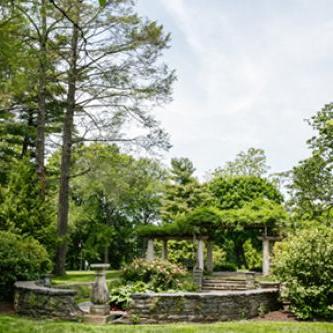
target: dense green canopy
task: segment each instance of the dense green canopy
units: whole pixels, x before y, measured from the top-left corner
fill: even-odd
[[[286,217],[286,213],[281,205],[269,200],[262,199],[258,199],[245,204],[242,208],[236,209],[222,210],[215,207],[203,207],[197,208],[186,214],[182,215],[172,223],[167,223],[159,225],[150,225],[140,226],[137,230],[139,235],[144,237],[157,238],[168,237],[172,238],[181,237],[186,237],[195,235],[200,236],[207,236],[214,239],[215,233],[224,229],[239,230],[247,228],[253,228],[258,229],[266,227],[271,230],[277,229],[281,223],[285,221]]]

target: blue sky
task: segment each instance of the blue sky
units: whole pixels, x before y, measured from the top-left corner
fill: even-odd
[[[158,21],[172,34],[172,46],[165,54],[164,59],[171,67],[176,69],[178,78],[174,88],[173,102],[154,112],[162,125],[170,134],[173,147],[165,157],[167,162],[171,157],[188,157],[195,163],[199,177],[234,158],[236,154],[251,147],[265,149],[272,172],[285,171],[307,156],[306,140],[314,133],[304,120],[310,117],[324,105],[333,101],[333,1],[327,0],[138,0],[138,9],[140,14]]]

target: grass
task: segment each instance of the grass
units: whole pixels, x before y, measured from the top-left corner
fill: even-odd
[[[66,275],[62,276],[56,276],[52,278],[52,282],[57,285],[86,283],[94,281],[96,276],[94,271],[68,271]],[[114,270],[110,271],[107,271],[106,278],[108,280],[115,280],[120,278],[120,271]]]
[[[77,294],[74,300],[78,303],[89,301],[90,297],[90,286],[86,283],[94,282],[96,278],[96,275],[94,271],[69,271],[63,276],[56,276],[52,278],[52,282],[55,286],[73,289],[77,291]],[[113,270],[111,271],[107,271],[106,277],[108,286],[110,289],[114,286],[120,285],[120,271]]]
[[[329,333],[333,332],[333,323],[316,323],[294,322],[277,322],[249,321],[231,322],[211,324],[181,324],[159,325],[144,325],[134,326],[122,325],[118,326],[114,325],[110,325],[100,326],[48,320],[49,321],[38,321],[12,316],[0,316],[0,333],[92,333]]]

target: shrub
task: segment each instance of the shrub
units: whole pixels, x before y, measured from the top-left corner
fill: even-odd
[[[233,272],[237,271],[237,264],[230,262],[221,262],[223,263],[218,263],[214,265],[214,270],[215,272],[224,271]]]
[[[291,303],[291,309],[299,319],[325,318],[332,319],[333,311],[333,229],[328,227],[320,226],[315,228],[307,229],[300,231],[297,235],[289,237],[287,240],[276,244],[274,251],[273,269],[275,275],[285,283],[288,299]]]
[[[259,271],[259,273],[262,269],[262,255],[260,251],[255,247],[250,239],[247,239],[243,245],[244,253],[246,260],[247,265],[249,270],[254,271]]]
[[[19,280],[34,280],[39,278],[41,274],[48,272],[51,268],[51,263],[48,257],[48,255],[44,247],[36,240],[31,237],[27,238],[5,231],[0,231],[0,272],[1,270],[0,279],[0,295],[6,298],[12,296],[13,284]]]
[[[145,283],[141,281],[139,281],[132,284],[118,286],[110,290],[110,299],[111,307],[115,306],[123,310],[127,309],[131,302],[132,298],[131,299],[132,294],[137,293],[144,292],[150,289],[148,284]]]
[[[186,271],[182,268],[176,265],[164,260],[156,259],[152,261],[147,261],[143,259],[136,259],[122,271],[122,275],[125,281],[141,281],[149,284],[152,289],[157,291],[160,290],[176,289],[180,289],[182,284],[182,280],[186,275]]]
[[[194,245],[192,242],[184,241],[176,241],[172,240],[168,242],[169,254],[168,260],[172,263],[179,265],[188,269],[192,269],[194,264],[193,255],[194,249]]]

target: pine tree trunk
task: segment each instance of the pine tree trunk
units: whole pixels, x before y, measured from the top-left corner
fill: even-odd
[[[42,0],[40,13],[41,17],[41,34],[39,37],[39,58],[38,97],[38,107],[37,120],[36,143],[36,154],[37,174],[39,179],[42,198],[45,196],[46,185],[45,166],[45,143],[46,109],[46,73],[47,75],[46,42],[47,37],[46,34],[47,25],[46,18],[46,11],[45,9],[46,5],[45,0]]]
[[[27,133],[24,137],[22,144],[21,156],[19,157],[23,158],[27,155],[29,148],[29,147],[31,144],[31,138]],[[30,128],[34,126],[33,117],[33,110],[28,110],[28,116],[27,123],[27,127]]]
[[[77,25],[73,25],[71,47],[70,67],[68,73],[67,106],[64,119],[63,132],[63,139],[60,172],[60,180],[58,204],[58,232],[59,242],[57,250],[56,258],[55,273],[58,275],[65,275],[65,267],[67,247],[68,218],[69,208],[69,184],[70,172],[72,140],[73,127],[75,107],[75,98],[77,74],[77,66],[79,33]],[[76,6],[78,10],[80,6]]]

